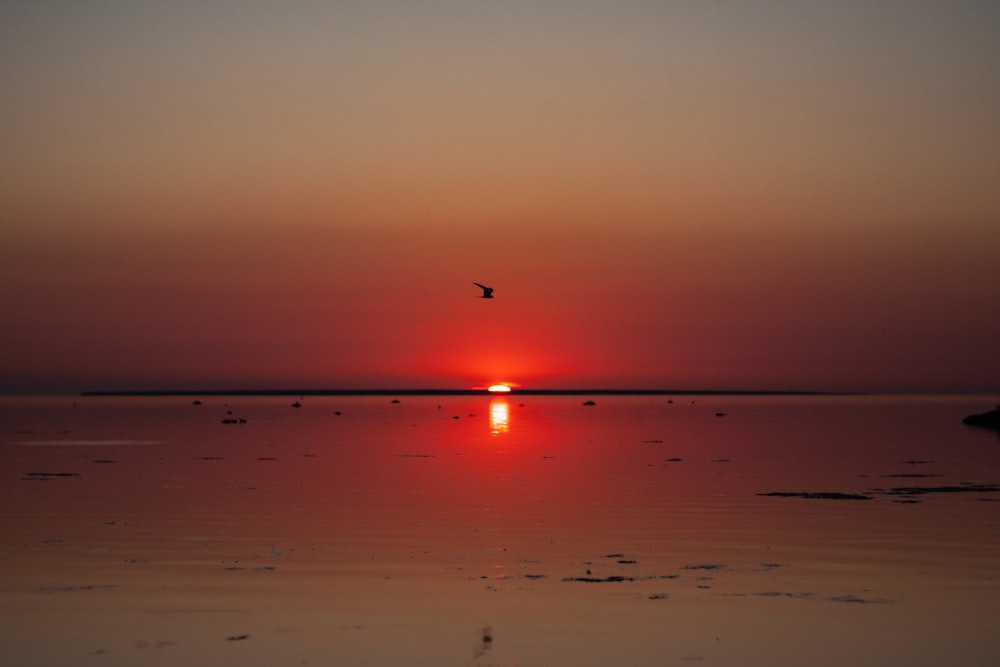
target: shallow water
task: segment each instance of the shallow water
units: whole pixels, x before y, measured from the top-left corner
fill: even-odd
[[[963,416],[993,408],[999,397],[783,396],[596,396],[591,407],[580,396],[508,397],[307,397],[294,409],[294,397],[203,397],[196,407],[191,398],[7,397],[0,400],[0,634],[6,664],[421,665],[660,665],[673,663],[811,665],[992,665],[1000,651],[1000,491],[1000,437],[960,423]],[[867,500],[767,496],[772,492],[858,494]]]

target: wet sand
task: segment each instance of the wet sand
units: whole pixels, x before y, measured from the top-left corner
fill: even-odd
[[[203,398],[199,407],[182,398],[4,398],[0,404],[0,640],[6,664],[421,665],[844,665],[992,665],[1000,651],[1000,491],[1000,438],[959,422],[991,399],[898,399],[874,397],[672,397],[594,397],[594,407],[575,397],[480,397],[306,397],[296,409],[286,397]]]

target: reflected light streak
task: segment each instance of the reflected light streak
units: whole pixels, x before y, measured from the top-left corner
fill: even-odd
[[[490,401],[489,410],[489,424],[491,434],[496,435],[509,432],[509,405],[507,401],[503,399],[494,399]]]

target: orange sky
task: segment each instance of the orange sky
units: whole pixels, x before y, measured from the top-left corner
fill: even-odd
[[[1000,323],[1000,88],[1000,11],[983,3],[803,3],[776,1],[755,3],[529,2],[495,3],[157,3],[6,3],[0,9],[0,142],[0,278],[4,325],[0,330],[0,391],[70,391],[125,388],[350,387],[464,387],[506,381],[532,387],[655,387],[941,391],[998,391]],[[480,300],[473,280],[496,287],[495,300]]]

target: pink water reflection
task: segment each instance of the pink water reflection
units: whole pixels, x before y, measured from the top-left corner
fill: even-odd
[[[19,664],[150,662],[150,647],[163,640],[163,663],[211,658],[214,664],[281,664],[288,661],[393,664],[467,664],[486,625],[497,637],[482,660],[503,664],[650,665],[696,658],[728,666],[747,663],[883,664],[887,656],[913,664],[944,664],[960,652],[963,664],[987,664],[999,647],[990,628],[1000,594],[1000,505],[996,494],[921,495],[912,505],[875,492],[892,486],[997,482],[1000,458],[995,436],[957,423],[977,402],[854,399],[681,399],[598,397],[591,408],[572,397],[481,398],[306,398],[299,410],[275,398],[205,400],[199,407],[174,399],[2,402],[0,502],[0,639]],[[759,496],[774,491],[863,491],[871,501],[823,501]],[[253,651],[234,653],[225,637],[250,634]],[[230,411],[246,424],[221,424]]]

